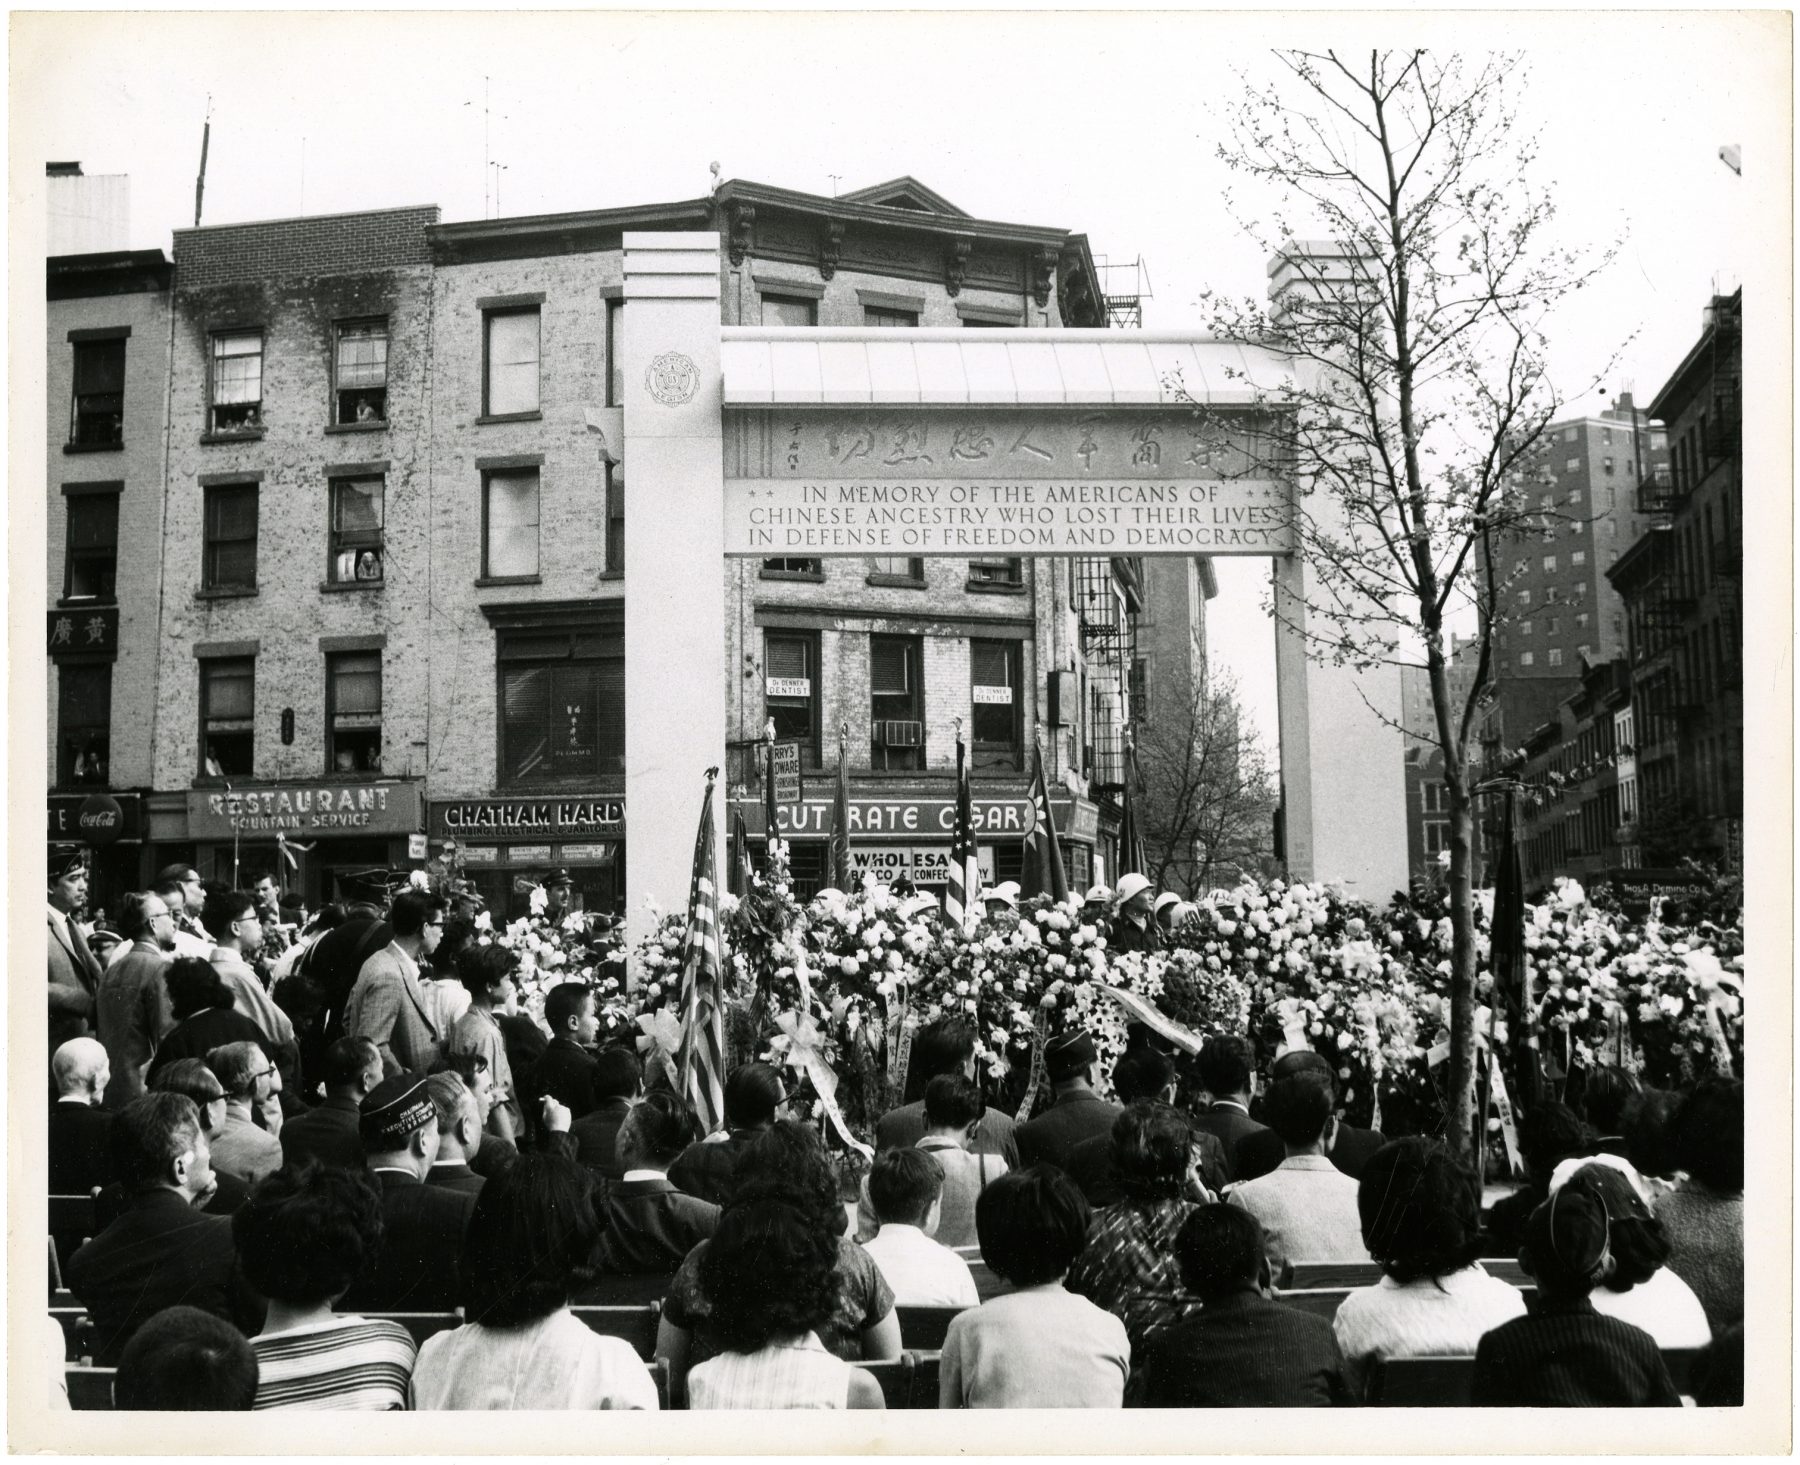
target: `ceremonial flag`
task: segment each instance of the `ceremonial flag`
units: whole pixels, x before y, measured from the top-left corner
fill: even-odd
[[[681,988],[682,1025],[679,1064],[681,1091],[708,1133],[722,1126],[724,1047],[721,946],[717,920],[716,881],[716,854],[712,814],[716,768],[707,770],[707,786],[696,840],[687,926],[683,949]]]
[[[766,742],[763,784],[763,796],[767,843],[765,849],[779,837],[779,830],[775,792],[775,725],[772,718],[767,722],[765,732]],[[765,868],[767,868],[767,857],[765,853]]]
[[[748,851],[748,841],[747,828],[741,811],[733,811],[730,840],[730,864],[728,880],[731,893],[741,898],[749,892],[752,880],[752,874]]]
[[[1043,751],[1041,745],[1036,748],[1035,770],[1031,793],[1034,817],[1032,830],[1024,840],[1024,895],[1049,894],[1058,903],[1067,901],[1070,894],[1059,841],[1054,825],[1043,762]]]
[[[1515,793],[1510,788],[1504,791],[1491,927],[1491,960],[1497,998],[1492,1005],[1495,1011],[1504,1010],[1509,1014],[1520,1103],[1530,1109],[1543,1099],[1533,1023],[1530,985],[1526,968],[1524,938],[1525,908],[1521,860],[1516,838]]]
[[[1147,864],[1141,831],[1135,808],[1134,788],[1137,778],[1135,747],[1127,737],[1124,774],[1123,811],[1119,843],[1120,873],[1136,872],[1143,873]]]
[[[980,878],[977,853],[972,834],[970,781],[965,761],[965,749],[959,727],[956,744],[957,785],[945,903],[945,911],[954,924],[966,934],[972,931],[981,915],[978,899]]]
[[[849,836],[846,737],[845,727],[840,723],[838,755],[830,837],[830,859],[829,882],[832,887],[847,893],[852,889],[849,856]]]

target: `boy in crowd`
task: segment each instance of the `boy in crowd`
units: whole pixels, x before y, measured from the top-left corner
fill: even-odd
[[[979,1304],[979,1295],[965,1259],[931,1238],[938,1228],[939,1200],[945,1173],[934,1155],[917,1148],[884,1151],[876,1156],[868,1182],[869,1199],[881,1226],[864,1248],[877,1263],[900,1306],[971,1307]]]

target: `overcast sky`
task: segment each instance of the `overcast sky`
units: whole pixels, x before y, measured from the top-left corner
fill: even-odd
[[[308,15],[142,13],[13,15],[11,102],[14,218],[41,217],[42,162],[77,158],[87,172],[130,175],[133,248],[170,247],[170,229],[191,224],[202,120],[212,106],[205,223],[437,202],[447,222],[484,216],[484,151],[497,164],[500,213],[543,213],[700,197],[716,160],[726,176],[827,194],[910,173],[979,218],[1082,230],[1098,256],[1148,267],[1147,328],[1198,328],[1198,290],[1261,293],[1264,260],[1217,206],[1225,172],[1213,157],[1223,110],[1240,88],[1231,68],[1266,71],[1267,45],[1526,47],[1520,108],[1544,129],[1542,177],[1558,186],[1560,236],[1574,243],[1628,234],[1619,263],[1553,328],[1555,374],[1570,391],[1636,331],[1610,387],[1652,396],[1694,340],[1708,294],[1738,281],[1758,225],[1784,197],[1770,161],[1788,125],[1786,17],[1695,13],[1386,16],[992,14]],[[1274,734],[1272,633],[1259,605],[1266,566],[1249,559],[1222,565],[1212,642],[1243,682],[1260,725]],[[1717,160],[1725,143],[1743,145],[1744,178]]]

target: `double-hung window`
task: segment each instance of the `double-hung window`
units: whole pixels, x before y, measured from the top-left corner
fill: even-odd
[[[922,641],[920,637],[870,636],[870,679],[872,739],[872,768],[918,771],[924,767],[925,744],[922,682]]]
[[[122,336],[105,339],[78,341],[73,344],[74,381],[70,443],[79,447],[114,447],[122,445],[126,342]]]
[[[1015,557],[985,557],[970,560],[968,566],[970,587],[1018,587],[1023,585],[1023,560]]]
[[[540,410],[540,309],[534,306],[489,309],[484,316],[483,416],[504,416],[534,413]]]
[[[385,480],[382,475],[335,477],[329,481],[330,510],[329,581],[334,584],[378,583],[384,580],[384,544]]]
[[[252,482],[208,486],[204,491],[204,529],[202,589],[208,591],[252,591],[257,584],[258,485]]]
[[[820,708],[819,640],[816,632],[768,632],[765,639],[765,703],[768,718],[774,722],[777,741],[799,742],[806,767],[820,767]]]
[[[534,466],[483,471],[483,579],[522,579],[536,577],[539,572],[540,470]]]
[[[264,341],[261,330],[217,332],[211,338],[209,429],[216,433],[245,432],[262,427]]]
[[[67,519],[64,599],[111,601],[115,596],[119,491],[88,490],[80,493],[66,492]]]
[[[1015,769],[1022,767],[1021,643],[1014,641],[970,640],[972,765],[976,769],[992,768]]]
[[[341,322],[337,324],[334,360],[334,420],[337,425],[380,424],[387,420],[388,323],[385,318]]]
[[[326,771],[330,773],[377,773],[381,771],[382,653],[378,650],[335,653],[327,656],[327,714]]]
[[[109,759],[112,664],[108,662],[81,663],[64,661],[57,666],[57,699],[58,727],[56,781],[59,787],[106,786],[109,776]]]
[[[254,770],[255,661],[253,657],[231,657],[200,661],[201,691],[201,774],[215,778],[250,777]]]

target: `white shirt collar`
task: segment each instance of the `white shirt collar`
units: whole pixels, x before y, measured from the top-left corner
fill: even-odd
[[[627,1183],[667,1179],[665,1172],[647,1168],[626,1169],[621,1178],[622,1182]]]

